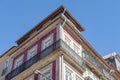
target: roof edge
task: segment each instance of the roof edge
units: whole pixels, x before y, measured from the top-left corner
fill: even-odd
[[[52,20],[53,19],[61,13],[63,13],[65,10],[65,14],[64,12],[65,16],[66,16],[74,23],[72,24],[76,24],[75,25],[80,32],[84,31],[84,28],[74,19],[68,11],[67,12],[64,6],[61,6],[58,8],[53,12],[49,15],[47,16],[49,17],[47,17],[42,21],[39,23],[37,23],[39,24],[34,27],[24,35],[15,42],[19,45],[23,42],[30,37],[30,35],[36,31],[37,30],[41,29],[42,28],[42,24],[43,25],[50,20]]]

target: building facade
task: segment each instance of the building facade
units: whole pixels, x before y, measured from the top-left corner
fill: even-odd
[[[111,53],[110,53],[107,55],[103,56],[104,60],[110,65],[115,68],[120,72],[120,57],[117,53],[113,52]]]
[[[45,19],[37,25],[22,37],[16,41],[18,45],[19,46],[14,46],[11,48],[1,56],[0,57],[0,80],[119,80],[120,78],[120,74],[115,70],[111,75],[111,69],[112,69],[103,59],[90,45],[82,36],[81,33],[84,29],[71,15],[63,6],[61,6]]]

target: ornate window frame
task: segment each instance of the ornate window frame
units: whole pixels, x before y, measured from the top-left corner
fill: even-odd
[[[32,47],[32,48],[27,51],[27,60],[28,60],[37,54],[37,50],[38,46],[36,43],[36,45]]]

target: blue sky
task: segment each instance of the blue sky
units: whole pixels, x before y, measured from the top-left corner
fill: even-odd
[[[57,8],[62,5],[66,7],[67,9],[72,15],[85,29],[85,31],[81,33],[83,36],[92,46],[100,55],[106,55],[106,54],[114,51],[120,54],[120,10],[120,0],[0,0],[0,55],[2,54],[10,48],[15,45],[16,45],[15,41],[16,41],[27,32],[40,22],[52,12]]]

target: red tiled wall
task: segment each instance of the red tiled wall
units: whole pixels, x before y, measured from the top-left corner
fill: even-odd
[[[51,34],[53,33],[53,44],[56,40],[57,33],[56,28],[54,29],[47,33],[47,34],[37,41],[32,45],[25,50],[14,58],[12,66],[12,71],[14,68],[15,60],[17,59],[22,55],[24,55],[23,63],[24,62],[27,60],[27,51],[37,44],[38,45],[37,52],[38,53],[42,52],[41,51],[41,46],[42,40],[43,40]],[[54,45],[54,47],[55,47],[55,46]]]

